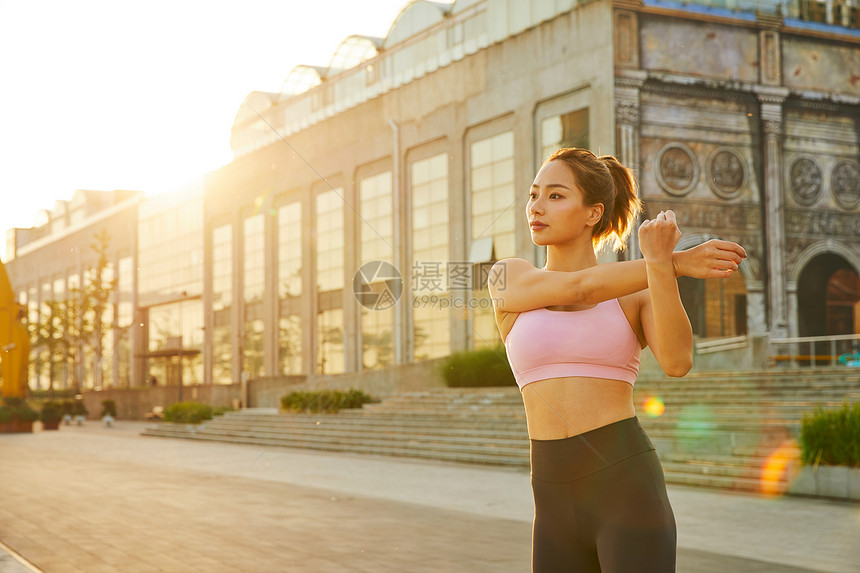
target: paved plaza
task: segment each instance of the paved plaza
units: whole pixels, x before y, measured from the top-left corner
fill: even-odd
[[[147,424],[121,421],[111,428],[90,421],[85,426],[23,435],[0,435],[0,573],[205,572],[528,572],[532,506],[528,473],[524,470],[380,457],[145,437],[139,435]],[[669,487],[679,529],[678,572],[763,573],[816,571],[857,572],[860,568],[860,504],[788,497],[773,498],[684,487]]]

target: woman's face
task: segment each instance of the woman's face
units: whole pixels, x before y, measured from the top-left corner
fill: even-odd
[[[592,227],[599,221],[603,211],[603,204],[587,206],[584,201],[584,195],[576,182],[571,169],[563,162],[556,160],[547,163],[539,170],[529,191],[530,195],[526,208],[526,212],[530,227],[531,236],[534,243],[541,246],[568,242],[582,236],[585,231],[590,243]]]

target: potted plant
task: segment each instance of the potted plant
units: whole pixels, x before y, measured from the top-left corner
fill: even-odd
[[[82,425],[86,419],[88,412],[84,404],[82,399],[77,399],[73,402],[71,410],[71,414],[75,421],[76,425]]]
[[[58,430],[63,413],[61,404],[55,401],[50,401],[43,404],[40,416],[44,430]]]
[[[11,409],[5,406],[0,406],[0,433],[12,433],[12,425],[13,413]]]
[[[115,401],[110,399],[102,400],[102,406],[101,417],[106,426],[110,427],[117,416],[116,405]]]
[[[25,404],[13,409],[13,419],[12,423],[13,427],[13,432],[20,433],[31,433],[33,430],[33,424],[39,417],[39,413]]]
[[[819,408],[812,413],[803,415],[800,438],[802,468],[788,488],[791,493],[846,499],[860,500],[860,403],[850,404],[846,403],[839,409]]]
[[[66,399],[61,404],[62,417],[64,425],[71,425],[72,419],[72,415],[74,407],[74,401]]]

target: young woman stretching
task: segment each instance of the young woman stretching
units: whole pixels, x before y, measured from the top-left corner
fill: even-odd
[[[670,376],[684,376],[692,366],[692,330],[678,292],[676,277],[683,275],[699,278],[729,277],[747,254],[737,243],[713,240],[683,252],[673,252],[680,236],[673,211],[665,211],[638,227],[639,244],[644,259],[597,265],[596,251],[609,241],[620,251],[641,208],[632,174],[612,156],[598,157],[584,149],[561,149],[543,164],[530,189],[526,211],[534,244],[546,247],[546,266],[540,270],[521,258],[497,261],[493,273],[504,272],[506,280],[490,286],[498,326],[524,402],[531,445],[531,475],[535,506],[532,546],[532,570],[536,573],[642,572],[657,573],[675,570],[676,525],[667,495],[662,469],[653,447],[636,418],[632,397],[642,348],[649,346],[661,367]]]

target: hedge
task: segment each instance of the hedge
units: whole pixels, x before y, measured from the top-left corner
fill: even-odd
[[[504,346],[493,348],[485,348],[477,350],[455,353],[449,356],[440,366],[441,372],[448,387],[485,387],[508,386],[515,384],[515,379],[507,359]]]
[[[192,424],[198,424],[202,422],[213,418],[213,408],[208,405],[189,401],[175,403],[165,408],[164,415],[164,420],[168,422]]]
[[[336,412],[341,409],[359,408],[366,403],[375,402],[372,397],[357,389],[351,389],[346,392],[335,390],[309,391],[296,391],[282,397],[281,404],[283,409],[298,412]]]
[[[818,408],[813,414],[805,414],[802,419],[800,436],[801,458],[803,464],[860,467],[860,402],[851,405],[847,403],[838,409]]]

